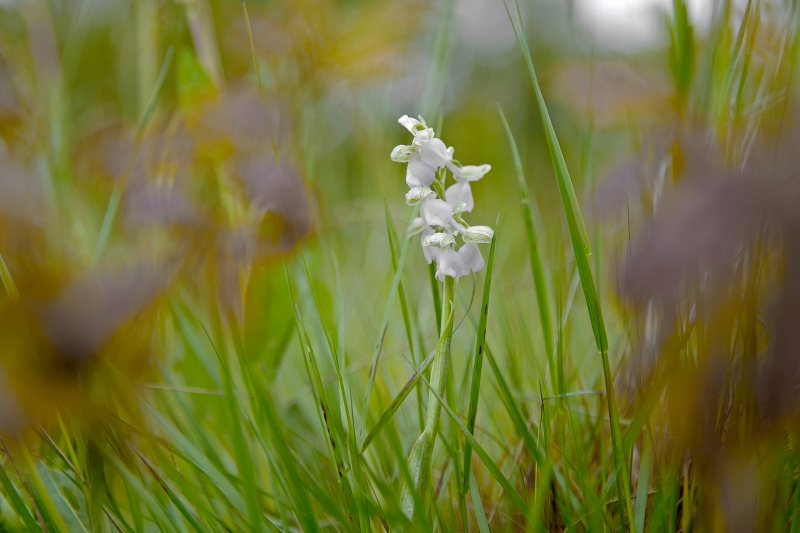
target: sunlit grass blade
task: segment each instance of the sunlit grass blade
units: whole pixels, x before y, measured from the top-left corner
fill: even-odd
[[[635,525],[637,531],[644,531],[644,526],[647,508],[652,456],[652,450],[646,432],[642,441],[643,448],[639,467],[638,488],[637,486],[635,513],[634,517]]]
[[[42,530],[31,515],[13,484],[4,467],[0,465],[0,485],[2,485],[4,496],[7,498],[17,514],[22,520],[28,530],[33,532]],[[8,453],[7,449],[3,450]]]
[[[490,531],[486,517],[479,490],[475,479],[467,476],[469,480],[469,488],[477,523],[480,533],[489,533]]]
[[[406,238],[404,242],[393,280],[378,336],[374,350],[368,376],[365,395],[361,412],[362,432],[366,422],[372,390],[377,371],[381,351],[385,337],[393,304],[400,282],[404,268],[406,258],[412,241],[410,238]],[[418,207],[413,210],[409,224],[418,216]]]
[[[54,502],[41,477],[35,461],[26,446],[22,446],[22,454],[32,485],[42,504],[41,512],[49,517],[50,520],[58,532],[69,533],[69,529]]]
[[[483,293],[481,302],[479,323],[476,332],[476,338],[467,419],[467,428],[470,433],[474,434],[481,383],[483,360],[483,355],[487,325],[493,271],[498,238],[498,230],[500,217],[498,215],[495,225],[495,232],[492,240],[486,269]],[[470,484],[471,460],[472,453],[471,446],[466,442],[464,449],[462,486],[461,490],[462,494],[467,494]]]
[[[608,359],[608,341],[599,298],[595,286],[589,262],[591,250],[588,236],[564,157],[540,88],[525,36],[518,0],[513,0],[516,14],[516,23],[509,10],[509,15],[518,43],[526,62],[545,129],[545,134],[567,221],[575,258],[579,273],[597,347],[601,355],[609,415],[611,423],[612,447],[615,468],[617,489],[622,523],[627,525],[635,533],[627,468],[622,458],[621,445],[621,434],[615,400],[611,371]]]

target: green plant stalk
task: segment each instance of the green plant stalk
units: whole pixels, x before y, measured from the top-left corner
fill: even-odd
[[[445,394],[450,358],[450,349],[453,326],[453,313],[456,282],[454,278],[445,277],[441,334],[432,366],[429,397],[424,429],[412,448],[407,461],[407,467],[411,476],[412,486],[404,483],[401,490],[401,510],[411,521],[415,515],[414,498],[415,493],[424,507],[427,505],[431,483],[431,470],[432,454],[438,429],[442,405],[440,400]]]

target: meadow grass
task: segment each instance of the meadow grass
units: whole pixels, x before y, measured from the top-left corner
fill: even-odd
[[[601,221],[582,215],[594,190],[595,138],[601,136],[588,116],[583,146],[566,146],[559,135],[540,86],[521,5],[515,0],[505,6],[530,82],[541,133],[520,132],[498,103],[494,129],[506,135],[485,140],[510,163],[485,179],[504,180],[503,212],[490,214],[496,231],[483,272],[442,286],[424,264],[416,238],[406,237],[406,226],[417,214],[390,198],[373,204],[359,224],[327,227],[252,275],[246,287],[247,324],[227,309],[212,279],[207,294],[183,286],[169,292],[153,321],[153,377],[135,385],[133,405],[118,403],[112,394],[103,399],[112,415],[88,428],[65,409],[57,409],[47,424],[33,426],[26,440],[0,440],[0,531],[282,531],[607,531],[656,532],[721,531],[730,525],[724,484],[716,484],[693,464],[681,443],[667,453],[660,447],[659,396],[642,393],[617,407],[617,372],[633,353],[636,316],[616,300],[610,252],[619,242],[601,242]],[[749,1],[732,39],[733,10],[727,1],[702,43],[694,34],[684,0],[673,1],[669,55],[676,114],[694,115],[721,131],[734,122],[751,136],[761,128],[776,87],[790,95],[780,76],[797,61],[797,9],[791,1],[780,6],[794,18],[778,20],[781,57],[773,71],[759,67],[754,27],[770,14],[760,1]],[[755,523],[761,531],[800,531],[797,434],[789,429],[761,450],[761,498]],[[420,107],[439,131],[449,127],[443,104],[452,54],[455,1],[443,2]],[[90,264],[96,264],[114,243],[117,213],[127,185],[123,176],[97,211],[96,237],[83,244]],[[169,47],[160,66],[146,65],[142,77],[151,80],[151,97],[140,101],[136,146],[157,111],[159,96],[174,59]],[[523,165],[534,139],[543,140],[550,169],[535,174]],[[552,178],[558,201],[543,212],[530,183]],[[437,426],[436,442],[419,458],[407,459],[420,431]],[[704,340],[690,328],[678,351],[689,360],[697,356]],[[265,94],[246,6],[243,10],[258,89]],[[449,362],[436,366],[441,334],[453,329]],[[2,257],[0,274],[10,302],[21,297]],[[215,202],[231,203],[220,164]],[[443,415],[431,426],[425,421],[429,409],[439,403]],[[562,147],[582,155],[582,168],[575,169]],[[739,143],[730,142],[731,161],[740,162]],[[369,179],[401,181],[398,173]],[[426,510],[408,519],[408,508]],[[234,205],[225,214],[240,216]]]

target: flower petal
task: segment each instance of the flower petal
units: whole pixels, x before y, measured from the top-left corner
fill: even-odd
[[[468,180],[460,180],[446,189],[445,196],[447,203],[454,207],[460,204],[465,204],[463,211],[471,212],[474,207],[474,202],[470,184]]]
[[[421,142],[419,150],[420,155],[423,161],[436,168],[442,167],[453,158],[444,143],[441,139],[432,138]]]
[[[409,157],[406,178],[406,182],[409,187],[426,187],[430,186],[435,178],[435,172],[434,168],[424,162],[418,155],[414,154]]]
[[[465,267],[468,271],[477,272],[484,268],[484,261],[477,245],[473,243],[466,243],[458,252],[459,257],[461,258]]]
[[[424,130],[427,126],[422,122],[406,115],[404,115],[398,119],[398,123],[405,127],[410,133],[415,134],[419,130]]]
[[[433,195],[429,195],[421,202],[420,215],[427,226],[435,226],[444,227],[453,221],[452,211],[452,207],[446,202],[440,199],[433,198]]]
[[[467,165],[460,168],[458,174],[459,178],[464,180],[471,181],[476,181],[480,179],[487,173],[491,170],[491,165],[485,164],[481,165]]]
[[[437,256],[438,249],[437,247],[425,246],[425,238],[435,233],[433,229],[427,227],[422,230],[421,235],[421,239],[423,254],[429,265]]]
[[[443,282],[445,276],[456,278],[466,275],[469,271],[459,254],[449,247],[439,248],[437,258],[437,264],[436,279]]]

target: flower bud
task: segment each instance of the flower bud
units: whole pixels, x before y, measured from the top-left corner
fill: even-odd
[[[424,246],[437,247],[445,247],[455,243],[455,238],[451,235],[447,233],[435,233],[424,238],[423,243]]]
[[[435,194],[430,188],[425,186],[419,187],[413,187],[407,192],[405,196],[407,205],[412,206],[417,205],[423,201],[428,195]]]
[[[491,170],[491,165],[485,164],[481,165],[467,165],[460,168],[458,173],[458,177],[465,180],[470,181],[476,181],[480,179],[487,173]]]
[[[491,227],[485,226],[472,226],[467,228],[463,236],[463,240],[466,242],[477,243],[491,243],[494,233]]]

